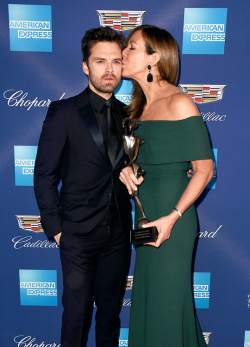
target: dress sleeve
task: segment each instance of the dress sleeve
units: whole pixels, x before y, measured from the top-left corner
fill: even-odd
[[[177,121],[155,121],[142,123],[142,128],[136,133],[146,141],[144,145],[140,147],[139,151],[138,162],[148,164],[161,164],[187,162],[198,160],[213,159],[208,132],[204,121],[201,116],[195,116]]]
[[[213,159],[209,137],[207,129],[202,117],[200,116],[195,116],[187,119],[178,132],[178,139],[176,142],[176,156],[182,161],[189,161],[209,159]]]

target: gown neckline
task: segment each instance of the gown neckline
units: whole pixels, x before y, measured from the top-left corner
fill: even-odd
[[[193,118],[198,118],[202,116],[196,115],[194,116],[188,117],[183,119],[177,120],[142,120],[139,118],[138,120],[142,122],[179,122],[187,120]]]

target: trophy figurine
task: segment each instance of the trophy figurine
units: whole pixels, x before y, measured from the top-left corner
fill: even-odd
[[[138,128],[140,124],[138,119],[124,118],[123,123],[123,128],[127,122],[129,134],[127,135],[123,135],[123,142],[125,151],[128,156],[130,160],[125,167],[131,166],[134,174],[137,179],[145,174],[145,170],[140,168],[140,165],[136,161],[137,155],[138,157],[139,147],[146,142],[138,136],[134,136],[134,131]],[[130,237],[131,242],[136,245],[141,245],[148,242],[154,242],[157,240],[158,232],[155,227],[146,228],[142,228],[143,225],[149,223],[150,221],[146,216],[144,211],[143,206],[139,198],[139,190],[137,187],[137,191],[133,191],[133,196],[142,215],[142,217],[138,219],[135,230],[131,230]]]

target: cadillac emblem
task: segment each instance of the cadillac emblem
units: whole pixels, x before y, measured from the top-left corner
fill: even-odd
[[[125,289],[126,290],[132,290],[133,282],[133,276],[127,276],[126,280]]]
[[[99,17],[100,25],[104,27],[108,26],[118,31],[123,31],[130,30],[142,24],[142,20],[144,15],[147,11],[120,11],[100,10],[96,10],[97,13]]]
[[[226,85],[209,85],[189,84],[185,85],[183,84],[179,84],[180,89],[191,97],[194,102],[200,104],[209,103],[222,100],[223,95]]]
[[[21,229],[38,233],[43,232],[45,232],[44,231],[41,224],[41,220],[40,216],[28,215],[17,215],[14,217],[16,217],[18,221],[19,227]]]

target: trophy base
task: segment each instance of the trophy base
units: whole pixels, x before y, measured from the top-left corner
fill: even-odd
[[[141,245],[148,242],[155,242],[157,239],[158,235],[158,231],[156,227],[142,228],[142,225],[146,224],[150,222],[147,218],[143,217],[139,219],[136,226],[137,228],[133,230],[131,230],[130,237],[131,243],[133,243],[135,245]]]
[[[141,245],[145,243],[151,242],[155,242],[157,240],[158,232],[156,227],[150,227],[148,228],[142,228],[131,230],[130,235],[131,244],[132,243],[135,245]]]

